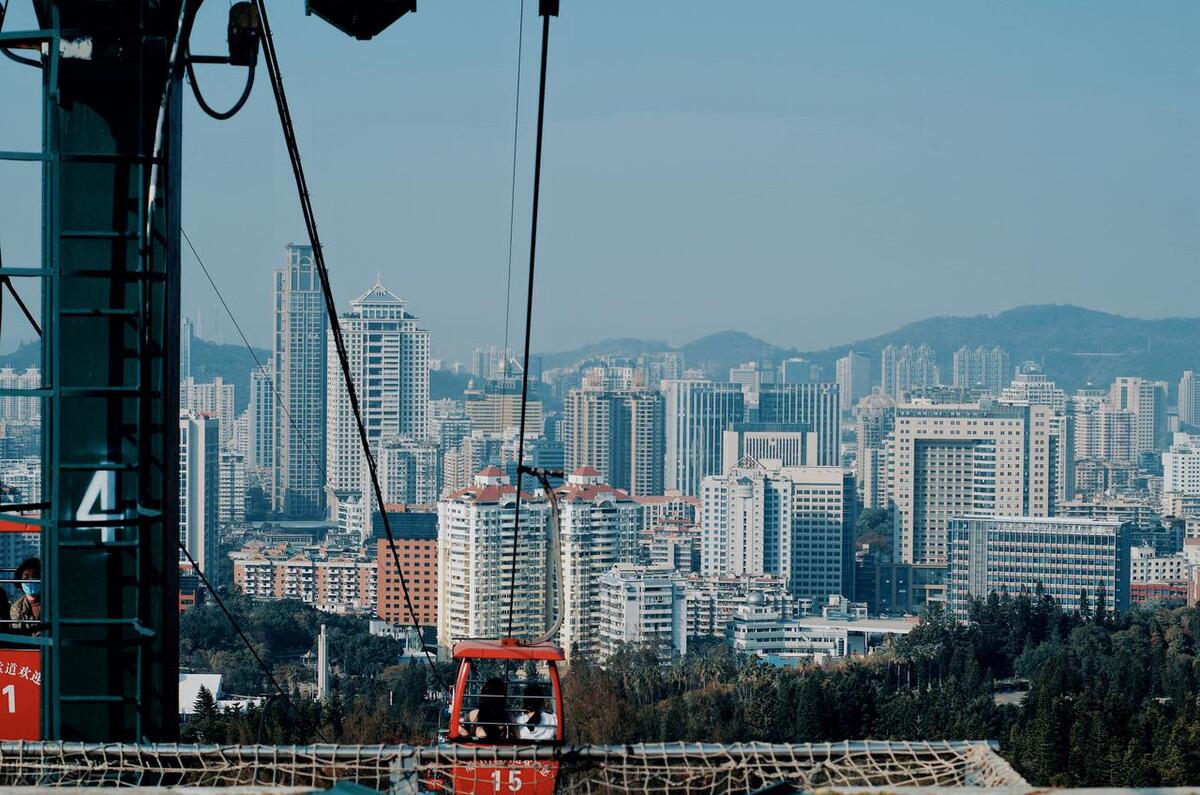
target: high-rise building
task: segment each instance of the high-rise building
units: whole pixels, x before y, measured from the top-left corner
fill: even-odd
[[[274,417],[274,454],[271,496],[273,510],[292,518],[320,518],[323,514],[325,477],[326,379],[326,310],[311,246],[288,244],[287,264],[274,272],[274,331],[272,364],[274,383],[281,405]]]
[[[592,467],[599,471],[605,482],[634,495],[662,494],[663,488],[664,452],[664,399],[659,391],[639,388],[607,389],[599,374],[588,373],[581,388],[570,390],[564,402],[563,448],[565,469],[569,472],[583,466]]]
[[[699,380],[671,380],[663,382],[665,405],[665,447],[664,488],[692,496],[698,494],[701,478],[719,473],[722,465],[723,433],[731,424],[745,420],[745,399],[740,385]]]
[[[915,388],[927,388],[940,384],[940,375],[933,349],[926,345],[921,345],[915,348],[907,344],[902,346],[888,345],[881,351],[881,383],[883,393],[897,399],[903,398],[904,393]]]
[[[1050,381],[1035,362],[1024,362],[1011,382],[999,392],[1000,402],[1013,405],[1043,405],[1051,407],[1055,412],[1061,414],[1065,412],[1067,400],[1065,391],[1058,388],[1054,381]]]
[[[1188,370],[1183,373],[1178,386],[1178,414],[1180,422],[1195,426],[1200,425],[1200,392],[1197,388],[1197,380],[1196,375],[1192,370]]]
[[[1132,440],[1132,453],[1135,460],[1142,454],[1165,448],[1167,443],[1166,404],[1167,384],[1137,377],[1117,377],[1109,390],[1108,403],[1116,410],[1129,410],[1134,416],[1134,430]]]
[[[779,370],[769,363],[747,362],[730,370],[728,382],[740,384],[749,402],[754,402],[760,389],[763,385],[776,383],[781,380]]]
[[[386,438],[424,439],[429,431],[429,332],[419,327],[417,318],[408,312],[402,299],[377,282],[366,292],[350,302],[350,312],[340,315],[339,320],[362,415],[370,444]],[[330,485],[338,495],[360,493],[370,480],[364,480],[365,455],[330,330],[326,369],[328,404],[326,456]]]
[[[821,366],[808,360],[798,357],[785,359],[779,366],[779,383],[790,384],[811,384],[823,382],[823,371]]]
[[[599,613],[596,608],[599,597],[600,579],[617,563],[637,563],[640,537],[639,505],[624,492],[604,483],[597,469],[583,466],[570,473],[565,484],[556,489],[560,506],[560,532],[565,612],[560,641],[570,661],[578,655],[586,659],[596,659],[600,652]]]
[[[870,370],[870,360],[863,355],[850,350],[847,355],[838,359],[836,363],[836,381],[838,386],[843,408],[847,411],[856,405],[864,397],[870,393],[872,384]]]
[[[1096,520],[1015,516],[956,516],[949,520],[949,568],[946,599],[953,614],[965,618],[971,598],[986,598],[989,593],[1033,593],[1040,587],[1066,611],[1080,610],[1084,594],[1093,610],[1102,597],[1107,610],[1124,611],[1129,605],[1130,561],[1130,525]]]
[[[627,563],[614,565],[600,580],[599,597],[596,608],[599,614],[599,658],[602,663],[626,646],[645,648],[654,651],[662,664],[668,664],[675,658],[685,655],[687,650],[687,597],[684,577],[672,568],[639,566]]]
[[[701,489],[701,573],[710,576],[754,576],[766,574],[782,578],[793,597],[823,600],[832,595],[849,595],[853,561],[852,531],[857,506],[851,475],[838,467],[782,467],[778,461],[757,461],[746,459],[723,475],[704,478]]]
[[[197,383],[191,376],[181,382],[180,395],[180,412],[217,417],[220,423],[222,447],[227,444],[233,432],[233,425],[235,418],[235,393],[233,384],[226,384],[221,377],[217,377],[211,382]]]
[[[1115,409],[1106,401],[1079,400],[1074,401],[1076,409],[1073,416],[1074,424],[1074,457],[1076,461],[1099,459],[1110,462],[1129,462],[1137,459],[1134,450],[1134,437],[1136,430],[1136,418],[1133,412],[1126,409]]]
[[[1165,502],[1169,495],[1200,495],[1200,447],[1194,443],[1195,437],[1182,433],[1177,433],[1175,442],[1168,451],[1162,454],[1163,474],[1162,490]]]
[[[947,523],[951,517],[969,514],[1010,515],[1041,517],[1052,515],[1055,493],[1056,438],[1051,427],[1052,410],[1044,406],[1009,406],[987,401],[980,405],[902,405],[897,408],[888,468],[891,481],[890,494],[894,509],[894,549],[904,563],[945,563],[947,554]]]
[[[192,352],[193,342],[195,335],[192,319],[184,317],[181,321],[180,346],[180,382],[192,377]]]
[[[887,441],[894,428],[896,407],[895,399],[877,390],[859,402],[855,409],[856,444],[855,473],[856,482],[863,508],[887,509],[890,497],[890,482],[887,471]]]
[[[722,449],[723,453],[721,472],[727,473],[743,459],[750,458],[757,460],[776,460],[786,467],[807,466],[816,466],[818,458],[818,437],[805,425],[797,424],[747,423],[734,423],[724,433]]]
[[[432,505],[440,497],[441,475],[436,447],[430,444],[413,440],[406,437],[385,437],[375,444],[374,449],[381,490],[386,504],[423,504]],[[378,510],[364,459],[362,463],[364,470],[361,477],[363,504],[372,506],[371,510]]]
[[[247,467],[252,470],[269,471],[274,468],[275,416],[277,408],[277,398],[274,391],[272,362],[267,361],[261,369],[253,369],[250,374],[250,397],[248,411],[248,442]]]
[[[180,541],[206,574],[210,573],[215,576],[214,566],[216,562],[220,481],[219,441],[219,422],[216,418],[182,414],[179,419],[179,525]],[[187,561],[181,552],[180,561]]]
[[[520,377],[505,377],[485,381],[481,386],[478,382],[472,382],[464,393],[464,410],[471,421],[473,430],[493,434],[503,434],[506,430],[519,428],[522,404],[521,383]],[[536,385],[531,382],[528,406],[526,410],[526,433],[542,434],[544,424],[542,400],[536,398]]]
[[[819,384],[782,384],[763,387],[759,393],[757,410],[751,413],[754,421],[762,423],[805,425],[817,436],[817,466],[840,466],[841,421],[840,406],[840,392],[837,384],[823,383]]]
[[[685,370],[685,363],[684,354],[677,352],[667,352],[662,355],[662,380],[678,380],[682,378]],[[657,386],[657,384],[650,384],[650,386]]]
[[[223,524],[236,524],[244,522],[246,518],[247,486],[245,457],[241,454],[228,449],[222,449],[219,454],[219,478],[218,521]]]
[[[1002,389],[1009,384],[1012,374],[1008,352],[999,347],[987,348],[982,347],[970,348],[963,346],[953,354],[953,387],[965,389],[978,389],[989,396],[998,397]]]
[[[511,621],[509,609],[514,522],[515,487],[497,466],[480,470],[471,486],[454,493],[438,503],[438,641],[440,649],[449,650],[458,639],[537,635],[543,632],[553,618],[547,594],[548,549],[546,527],[548,504],[530,494],[522,496],[520,530],[517,540],[517,564]]]
[[[377,617],[397,625],[411,625],[414,621],[421,627],[435,631],[437,626],[438,539],[436,527],[431,529],[393,522],[394,554],[387,538],[377,539],[376,611]],[[408,610],[396,566],[397,557],[411,599],[412,613]]]
[[[41,411],[40,407],[41,399],[34,396],[9,395],[0,396],[0,422],[24,424],[35,424],[40,421]],[[0,389],[35,389],[41,385],[40,372],[38,368],[31,368],[18,372],[9,367],[0,368]]]

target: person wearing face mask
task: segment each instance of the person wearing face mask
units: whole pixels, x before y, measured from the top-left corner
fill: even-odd
[[[36,636],[41,634],[42,609],[41,594],[41,566],[39,558],[29,558],[21,563],[17,569],[15,577],[20,583],[22,594],[11,606],[9,613],[10,618],[14,623],[10,625],[12,631]]]

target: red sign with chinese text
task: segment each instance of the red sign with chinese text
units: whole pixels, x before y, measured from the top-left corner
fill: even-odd
[[[40,720],[41,714],[41,690],[40,651],[24,649],[0,649],[0,740],[41,740]]]

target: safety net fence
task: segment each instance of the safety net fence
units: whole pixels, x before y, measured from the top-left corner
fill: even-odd
[[[705,744],[677,743],[612,746],[357,746],[335,745],[283,746],[155,745],[30,742],[0,742],[0,787],[26,786],[45,787],[262,787],[327,789],[341,781],[402,795],[422,793],[697,793],[746,793],[776,785],[789,790],[886,790],[963,788],[1026,793],[1030,787],[986,741],[926,742],[850,741],[807,744]]]

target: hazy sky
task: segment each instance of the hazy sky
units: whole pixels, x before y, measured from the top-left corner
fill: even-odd
[[[925,316],[999,311],[1021,303],[1065,302],[1145,317],[1197,314],[1200,236],[1200,2],[1176,2],[893,2],[645,2],[562,0],[562,16],[552,23],[534,348],[554,351],[606,336],[648,336],[680,342],[717,330],[739,328],[780,344],[809,348],[864,337]],[[503,337],[518,0],[421,0],[420,9],[368,44],[355,41],[303,13],[301,0],[273,4],[278,48],[339,301],[364,291],[379,273],[433,332],[435,354],[455,358]],[[256,344],[268,339],[271,276],[288,241],[306,242],[265,72],[247,109],[231,122],[212,122],[186,96],[184,224]],[[527,0],[512,317],[523,317],[537,48],[536,0]],[[36,256],[37,170],[1,167],[0,240],[9,263]],[[36,72],[0,60],[0,150],[37,146]],[[212,335],[234,338],[195,262],[185,251],[183,306]],[[201,15],[194,50],[216,52],[223,46],[225,3],[210,3]],[[224,67],[202,67],[201,79],[212,104],[225,105],[235,97],[241,74]],[[28,0],[12,0],[11,28],[26,20]]]

